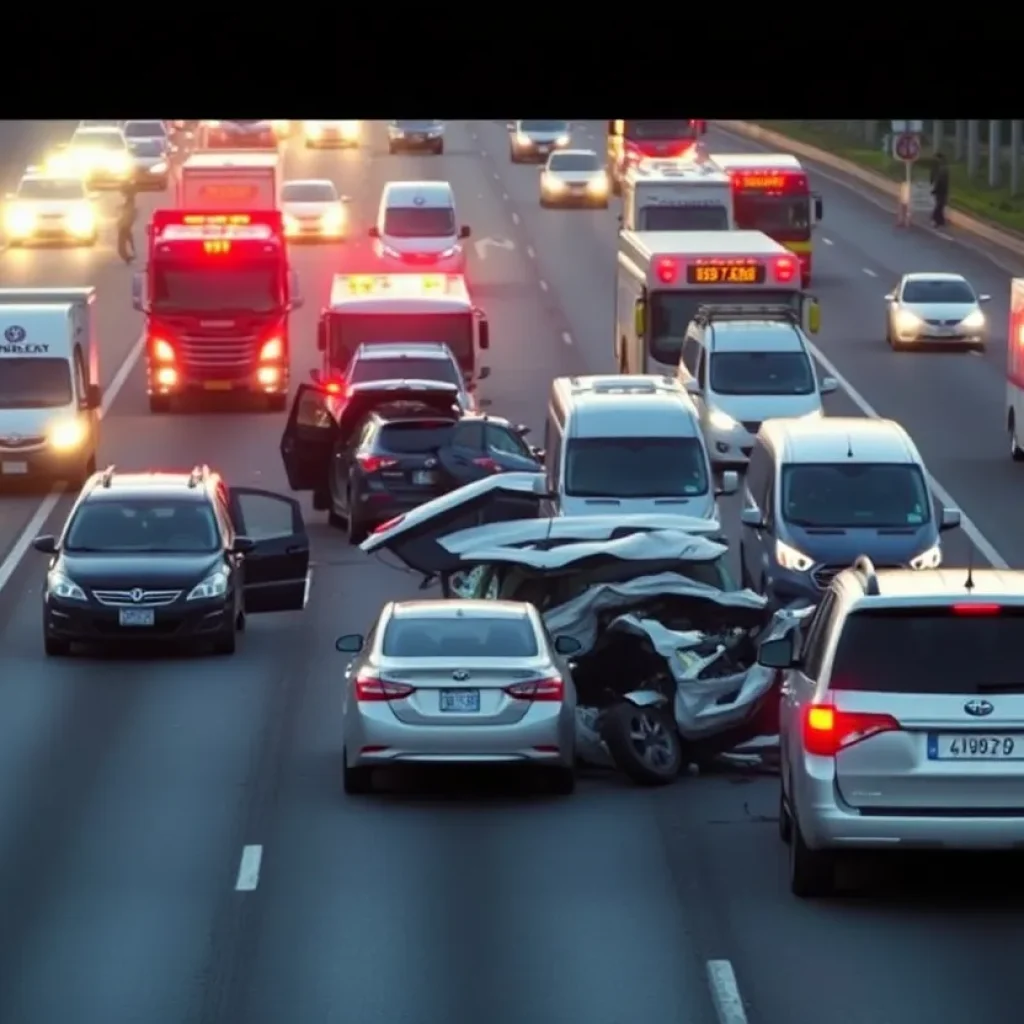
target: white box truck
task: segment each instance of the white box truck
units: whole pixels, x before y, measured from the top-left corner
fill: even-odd
[[[176,208],[194,211],[239,212],[278,209],[280,204],[280,162],[277,153],[223,151],[193,153],[180,167],[176,176]]]

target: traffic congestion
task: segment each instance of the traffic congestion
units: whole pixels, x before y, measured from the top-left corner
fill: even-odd
[[[1011,644],[1024,609],[1024,547],[1014,523],[1024,410],[1024,269],[998,250],[895,224],[886,202],[826,172],[701,121],[168,121],[1,122],[6,193],[0,266],[0,636],[0,1021],[98,1021],[617,1021],[653,1018],[688,1024],[939,1023],[971,1013],[1009,1021],[1022,993],[1014,965],[1016,869],[1024,842],[1024,697]]]

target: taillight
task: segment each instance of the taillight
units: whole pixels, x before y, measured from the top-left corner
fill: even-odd
[[[382,679],[372,674],[363,672],[356,676],[354,683],[354,691],[357,702],[383,702],[399,699],[403,699],[415,692],[415,687]]]
[[[386,468],[392,467],[397,465],[397,460],[373,455],[360,454],[356,456],[356,460],[363,472],[372,474]]]
[[[505,688],[505,692],[513,698],[532,701],[561,702],[564,698],[564,685],[560,676],[551,678],[513,684]]]
[[[774,268],[775,280],[781,283],[787,283],[793,280],[797,274],[798,262],[791,257],[787,256],[780,256],[775,261]]]
[[[481,457],[473,460],[474,465],[491,473],[499,473],[503,471],[503,467],[493,459],[489,457]]]
[[[284,348],[283,341],[280,337],[275,337],[264,343],[260,351],[259,361],[272,361],[279,360],[284,358]]]
[[[385,532],[401,523],[405,519],[405,515],[403,514],[386,521],[373,529],[372,533],[377,534]]]
[[[151,341],[151,351],[153,360],[157,362],[166,363],[173,363],[176,358],[175,352],[173,346],[165,340],[157,338]]]
[[[1002,609],[999,604],[989,603],[959,603],[952,606],[953,615],[964,616],[991,616],[1000,614]]]
[[[890,731],[899,731],[901,727],[898,721],[890,715],[861,712],[851,712],[838,709],[831,705],[813,704],[805,708],[803,719],[803,737],[804,747],[807,752],[818,756],[833,757],[842,750],[873,736]]]
[[[668,257],[659,257],[656,261],[655,266],[655,270],[659,281],[666,284],[670,284],[676,281],[678,274],[678,264],[676,260]]]

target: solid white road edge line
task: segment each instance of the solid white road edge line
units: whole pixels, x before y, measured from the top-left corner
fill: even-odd
[[[871,418],[883,418],[843,375],[833,363],[812,342],[808,342],[808,348],[827,374],[835,379],[841,388],[864,415]],[[977,549],[995,569],[1010,569],[1009,564],[970,518],[965,515],[961,508],[961,529]],[[931,490],[943,505],[960,507],[958,503],[944,486],[929,473],[928,479]]]
[[[0,592],[6,587],[19,564],[27,552],[34,538],[43,526],[64,492],[64,485],[59,485],[46,495],[29,520],[18,535],[0,565]],[[141,334],[131,351],[116,372],[106,390],[99,412],[101,421],[109,411],[142,353],[145,341],[145,335]]]
[[[257,890],[263,853],[263,845],[248,845],[243,848],[235,886],[236,891],[247,892]]]
[[[733,968],[729,960],[711,960],[706,963],[707,976],[713,1002],[720,1024],[749,1024]]]

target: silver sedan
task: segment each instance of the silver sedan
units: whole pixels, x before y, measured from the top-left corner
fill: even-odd
[[[947,273],[909,273],[902,277],[894,290],[885,296],[887,306],[886,341],[896,351],[927,346],[949,345],[977,349],[984,349],[988,336],[988,323],[981,306],[989,301],[990,296],[976,294],[972,286],[962,275]]]
[[[554,791],[568,796],[575,789],[575,690],[565,657],[580,651],[579,641],[564,635],[551,643],[535,606],[521,602],[469,600],[426,600],[386,603],[368,637],[353,633],[337,639],[337,651],[355,656],[347,668],[343,706],[343,782],[347,794],[370,792],[375,767],[406,763],[519,764],[544,771]]]

